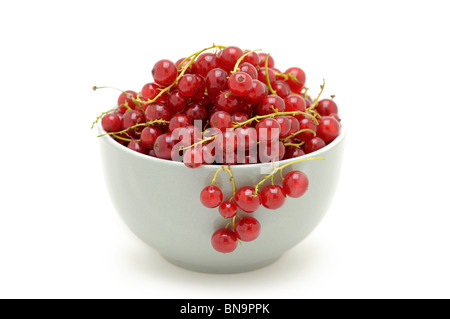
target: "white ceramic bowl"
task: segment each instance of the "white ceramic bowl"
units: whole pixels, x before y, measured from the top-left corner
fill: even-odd
[[[253,270],[273,263],[284,253],[307,237],[321,221],[331,204],[338,182],[343,153],[345,130],[335,141],[320,150],[303,157],[322,157],[328,160],[315,160],[294,164],[283,170],[284,175],[293,170],[303,171],[309,177],[309,188],[305,195],[300,198],[287,198],[284,206],[275,211],[266,209],[262,206],[252,215],[261,223],[261,235],[253,242],[243,242],[234,252],[226,254],[219,253],[212,248],[211,237],[215,230],[226,225],[227,220],[220,216],[217,209],[208,209],[200,203],[200,191],[210,183],[219,165],[202,166],[196,169],[190,169],[178,162],[163,160],[140,154],[121,145],[108,136],[100,138],[100,143],[105,179],[113,204],[121,217],[134,234],[150,246],[160,252],[162,256],[172,263],[191,270],[214,273],[232,273]],[[272,171],[272,164],[231,165],[237,187],[252,186],[260,182],[267,173]],[[224,198],[231,198],[232,188],[228,173],[224,171],[219,174],[218,181],[222,187]],[[282,165],[297,159],[282,160],[278,165]],[[274,182],[281,184],[278,175]],[[100,127],[100,133],[104,133]]]

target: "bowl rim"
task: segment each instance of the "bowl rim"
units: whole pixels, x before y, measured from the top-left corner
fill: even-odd
[[[129,155],[146,160],[150,163],[166,164],[170,166],[187,168],[183,162],[162,159],[137,152],[132,150],[117,142],[109,135],[106,135],[98,138],[107,142],[114,147],[129,154]],[[280,166],[299,159],[300,158],[305,158],[320,157],[320,155],[334,148],[344,140],[346,135],[346,127],[341,123],[340,135],[334,140],[323,148],[311,153],[289,159],[284,159],[280,161],[275,161],[274,166]],[[236,169],[257,168],[261,168],[268,165],[273,165],[271,161],[270,163],[242,164],[230,165],[231,168]],[[209,169],[215,171],[224,164],[203,164],[198,168]],[[97,126],[99,134],[100,135],[106,134],[102,127],[101,123],[98,123]]]

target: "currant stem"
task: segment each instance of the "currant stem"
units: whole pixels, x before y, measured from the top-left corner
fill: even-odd
[[[313,110],[318,104],[320,97],[324,90],[325,86],[325,79],[323,79],[323,84],[319,87],[321,87],[321,90],[319,94],[314,101],[313,104],[312,104],[306,109],[309,111]]]
[[[145,127],[157,124],[168,124],[169,122],[165,120],[159,119],[155,120],[153,120],[145,123],[141,123],[128,127],[128,128],[118,132],[111,132],[99,135],[98,137],[102,137],[108,135],[113,135],[115,136],[117,134],[125,134],[130,130],[135,129],[139,127]]]
[[[266,77],[268,88],[272,95],[277,95],[277,94],[273,89],[271,86],[270,81],[268,70],[268,63],[270,55],[271,54],[267,54],[265,62],[265,69]]]
[[[302,162],[308,161],[321,159],[322,160],[327,160],[324,158],[305,158],[307,159],[303,159],[291,162],[282,166],[274,168],[273,172],[266,176],[265,177],[261,182],[256,185],[255,186],[255,191],[253,195],[251,196],[256,197],[260,187],[264,184],[264,182],[268,180],[269,178],[273,178],[276,173],[279,172],[280,172],[281,175],[283,169],[291,165],[296,164]]]
[[[254,121],[259,121],[260,119],[269,118],[273,118],[277,116],[281,116],[290,115],[294,116],[297,115],[302,115],[307,116],[311,118],[315,121],[316,125],[318,122],[316,118],[312,115],[308,113],[300,111],[279,112],[277,111],[274,113],[260,116],[256,116],[247,120],[243,122],[235,122],[232,127],[233,129],[250,124]]]
[[[285,138],[282,139],[282,141],[285,141],[289,139],[290,138],[295,137],[295,136],[304,132],[312,132],[310,133],[314,134],[314,138],[316,136],[316,132],[314,130],[308,129],[304,129],[300,130],[290,135]]]
[[[195,143],[189,146],[183,147],[179,149],[182,151],[183,151],[190,148],[195,147],[198,145],[201,145],[206,142],[214,140],[218,135],[214,135],[214,136],[209,137],[201,140],[201,141]]]
[[[232,173],[230,168],[224,167],[223,166],[216,171],[212,181],[211,185],[213,185],[218,182],[216,182],[218,175],[220,171],[226,171],[229,173],[230,177],[230,181],[232,182],[233,190],[233,195],[230,200],[234,199],[236,191],[236,189],[234,177]]]
[[[109,113],[117,110],[117,108],[116,108],[109,110],[100,114],[93,123],[91,127],[92,130],[94,127],[103,116]]]
[[[261,51],[261,49],[258,49],[254,50],[247,52],[240,57],[237,61],[233,70],[230,72],[231,74],[235,73],[240,70],[239,67],[240,64],[245,57],[246,56],[252,53],[257,51]]]
[[[297,144],[298,143],[286,143],[283,145],[288,146],[292,146],[297,148],[301,148],[301,146],[302,146],[306,143],[303,141]]]

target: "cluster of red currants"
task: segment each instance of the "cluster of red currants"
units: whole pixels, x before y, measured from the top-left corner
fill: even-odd
[[[211,184],[203,189],[200,195],[200,199],[203,205],[208,208],[218,208],[219,214],[227,219],[233,219],[226,226],[215,231],[211,238],[211,242],[214,249],[222,253],[229,253],[235,250],[238,244],[238,240],[246,242],[255,240],[259,235],[261,230],[261,226],[257,219],[252,216],[248,216],[242,217],[238,215],[238,209],[248,214],[254,213],[261,205],[268,209],[275,210],[283,206],[287,196],[294,198],[298,198],[304,195],[308,188],[309,182],[307,177],[303,172],[297,171],[292,171],[282,178],[282,187],[273,183],[264,187],[259,192],[259,187],[263,185],[266,180],[273,177],[276,172],[280,172],[281,176],[282,169],[294,163],[290,163],[278,168],[275,168],[273,172],[265,177],[256,187],[246,186],[239,188],[236,192],[234,179],[231,170],[225,167],[218,169]],[[233,185],[233,196],[228,200],[224,200],[223,192],[220,188],[214,185],[218,174],[222,170],[226,170],[230,174]],[[236,217],[240,218],[236,223]]]
[[[334,140],[340,133],[340,120],[337,106],[333,99],[311,99],[305,86],[306,75],[299,67],[290,67],[284,73],[275,67],[274,59],[268,54],[242,50],[234,46],[225,47],[214,45],[175,62],[166,59],[156,62],[152,71],[154,82],[144,85],[140,92],[124,91],[119,95],[117,107],[99,116],[94,124],[100,120],[106,133],[132,150],[162,159],[182,161],[189,167],[195,168],[203,164],[224,164],[229,165],[268,162],[297,157],[318,150]],[[217,51],[206,52],[213,49]]]

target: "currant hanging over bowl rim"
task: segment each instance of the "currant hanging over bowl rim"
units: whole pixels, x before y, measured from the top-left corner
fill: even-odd
[[[114,140],[111,135],[106,135],[99,138],[106,138],[111,145],[124,151],[130,154],[138,157],[145,158],[150,162],[159,163],[164,163],[170,165],[182,166],[187,169],[183,162],[176,161],[163,159],[140,153],[130,149]],[[326,152],[343,141],[346,134],[346,127],[341,124],[340,130],[340,134],[331,142],[322,148],[314,152],[310,153],[297,157],[288,159],[284,159],[280,161],[276,161],[275,164],[276,166],[287,163],[298,159],[303,158],[317,157]],[[269,162],[267,163],[241,164],[229,165],[233,169],[244,169],[250,167],[263,167],[273,163]],[[223,166],[228,166],[228,164],[203,164],[198,168],[209,168],[214,171]],[[98,126],[98,131],[100,135],[106,134],[100,123]]]

